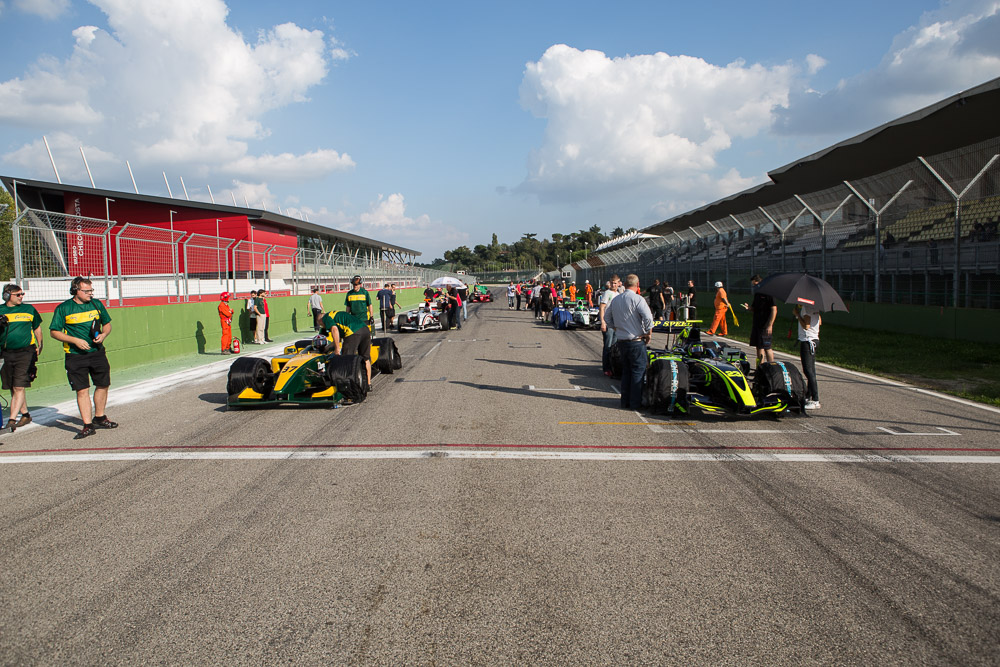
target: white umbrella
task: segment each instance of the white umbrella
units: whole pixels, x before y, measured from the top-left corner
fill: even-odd
[[[445,276],[436,279],[430,283],[430,287],[449,287],[454,286],[458,288],[464,288],[465,284],[460,280],[449,276]]]

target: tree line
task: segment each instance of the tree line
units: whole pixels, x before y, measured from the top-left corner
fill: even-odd
[[[512,269],[539,269],[543,271],[551,271],[570,262],[582,260],[600,244],[612,238],[632,232],[634,228],[624,229],[617,227],[606,236],[597,224],[588,229],[568,234],[553,233],[550,239],[538,239],[536,233],[526,233],[514,243],[500,243],[496,233],[492,234],[492,243],[475,245],[472,249],[465,245],[444,252],[444,257],[419,266],[435,268],[445,267],[449,270],[465,270],[470,272]]]

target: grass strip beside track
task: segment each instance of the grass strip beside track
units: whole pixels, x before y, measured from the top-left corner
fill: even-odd
[[[844,368],[886,377],[991,405],[1000,407],[1000,364],[994,356],[995,346],[987,343],[939,339],[930,337],[824,324],[821,329],[820,344],[817,350],[817,360]],[[773,348],[797,356],[799,352],[794,319],[779,314],[773,329]],[[739,328],[730,325],[727,337],[747,343],[750,335],[751,314],[747,313]]]

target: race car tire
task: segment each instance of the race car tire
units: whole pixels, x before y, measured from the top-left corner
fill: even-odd
[[[398,316],[397,321],[397,331],[401,333],[404,332],[404,328],[408,323],[408,316],[404,314]]]
[[[244,389],[250,388],[265,398],[269,397],[273,389],[275,381],[275,376],[271,371],[271,365],[267,360],[255,357],[243,357],[235,360],[230,368],[227,380],[227,393],[231,396],[239,395]]]
[[[779,394],[789,405],[799,409],[800,414],[804,414],[804,407],[806,400],[806,383],[797,367],[791,363],[781,362],[765,362],[758,367],[754,375],[752,391],[756,399],[760,401],[772,394]],[[787,372],[787,385],[785,378]]]
[[[679,407],[683,409],[687,407],[687,396],[690,385],[688,365],[682,360],[670,359],[657,359],[652,361],[646,372],[643,396],[643,404],[655,414],[671,414]]]
[[[450,320],[449,316],[447,312],[441,312],[439,319],[441,325],[441,329],[444,331],[450,330]]]
[[[378,358],[374,365],[375,369],[382,373],[389,374],[402,368],[402,360],[394,341],[391,337],[380,337],[372,340],[372,347],[378,347]]]
[[[358,355],[333,355],[326,362],[325,378],[329,386],[334,386],[338,392],[347,399],[359,404],[366,398],[368,391],[368,384],[364,360]]]

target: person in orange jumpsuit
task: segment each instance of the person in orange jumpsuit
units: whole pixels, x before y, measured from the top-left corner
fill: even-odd
[[[587,279],[585,282],[585,293],[588,305],[588,309],[593,307],[592,294],[593,296],[593,289],[591,285]]]
[[[228,303],[231,297],[230,292],[224,292],[220,294],[220,301],[218,309],[222,331],[221,346],[223,355],[231,354],[231,346],[232,342],[231,325],[234,312]]]
[[[571,283],[568,289],[571,302],[576,300],[577,289],[575,283]]]
[[[726,292],[722,282],[716,282],[714,286],[717,289],[714,300],[715,314],[711,327],[706,333],[709,335],[715,335],[717,331],[722,335],[727,335],[727,321],[726,316],[727,312],[731,307],[728,301]]]

